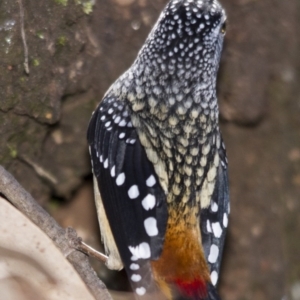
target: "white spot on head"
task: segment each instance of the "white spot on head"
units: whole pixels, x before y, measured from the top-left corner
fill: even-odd
[[[120,121],[122,122],[119,123],[119,126],[124,127],[126,125],[126,121],[124,119]]]
[[[223,225],[226,229],[228,225],[228,217],[227,213],[224,213],[223,218]]]
[[[119,134],[119,138],[122,139],[125,137],[125,133],[123,132]]]
[[[137,282],[141,280],[141,275],[137,274],[133,274],[131,277],[131,279],[133,282]]]
[[[135,263],[133,263],[130,265],[130,269],[133,270],[137,270],[141,267],[137,264]]]
[[[151,252],[149,244],[145,242],[142,243],[135,247],[131,246],[128,247],[133,256],[134,256],[138,259],[147,259],[151,257]]]
[[[113,166],[111,170],[111,174],[110,172],[111,176],[111,177],[115,177],[115,166]]]
[[[215,222],[217,223],[212,223],[212,229],[214,234],[216,238],[220,238],[222,234],[222,230],[223,231],[221,227],[219,222]]]
[[[139,190],[137,185],[134,185],[130,187],[128,191],[128,195],[130,199],[134,199],[138,197],[139,195]]]
[[[126,174],[122,173],[118,175],[116,179],[116,183],[118,186],[122,185],[125,181],[125,175]]]
[[[155,185],[156,181],[155,177],[152,175],[146,180],[146,185],[149,187],[153,187]]]
[[[154,195],[150,194],[148,194],[142,201],[142,205],[145,210],[149,210],[154,208],[156,203],[156,199]]]
[[[211,225],[209,220],[207,220],[207,230],[210,234],[212,232]]]
[[[211,281],[214,286],[217,284],[218,279],[218,275],[217,271],[214,270],[211,274],[210,277],[211,277]]]
[[[212,201],[211,206],[212,213],[213,212],[217,212],[218,210],[218,204],[217,203]]]
[[[149,236],[156,236],[158,234],[157,221],[154,217],[150,217],[144,220],[144,225],[146,232],[148,235]]]
[[[211,263],[216,263],[217,260],[219,255],[219,249],[217,245],[213,244],[212,244],[210,248],[210,252],[208,257],[208,261]]]
[[[142,296],[146,293],[146,289],[143,287],[139,287],[141,288],[136,288],[136,290],[135,290],[138,295]]]
[[[103,165],[106,170],[108,167],[108,157],[104,162],[104,163]]]

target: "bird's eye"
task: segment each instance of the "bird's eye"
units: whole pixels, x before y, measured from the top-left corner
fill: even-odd
[[[226,32],[226,20],[222,25],[220,32],[224,35]]]

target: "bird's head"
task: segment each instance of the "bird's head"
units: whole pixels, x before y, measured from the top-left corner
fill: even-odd
[[[144,46],[140,51],[138,59],[147,65],[151,65],[154,69],[163,71],[171,75],[194,77],[203,77],[201,81],[208,77],[215,76],[218,69],[219,63],[226,27],[226,15],[224,10],[218,1],[214,0],[173,0],[168,3],[150,34]]]

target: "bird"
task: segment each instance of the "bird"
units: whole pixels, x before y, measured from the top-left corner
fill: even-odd
[[[227,16],[218,0],[169,0],[130,68],[113,83],[92,115],[88,128],[87,136],[93,172],[95,200],[102,239],[108,258],[106,264],[108,268],[118,270],[125,268],[129,280],[136,299],[213,300],[220,299],[216,287],[218,281],[230,210],[228,176],[228,165],[225,147],[219,127],[219,112],[216,88],[218,71],[226,28]]]

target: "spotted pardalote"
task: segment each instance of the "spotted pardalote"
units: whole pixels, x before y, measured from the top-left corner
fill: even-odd
[[[228,225],[229,203],[227,161],[218,121],[219,114],[216,92],[216,81],[226,24],[226,15],[218,0],[170,0],[132,65],[109,89],[93,114],[88,129],[88,138],[93,169],[96,203],[103,242],[108,256],[107,266],[112,269],[125,268],[137,299],[220,299],[215,288],[218,280],[226,230]]]

